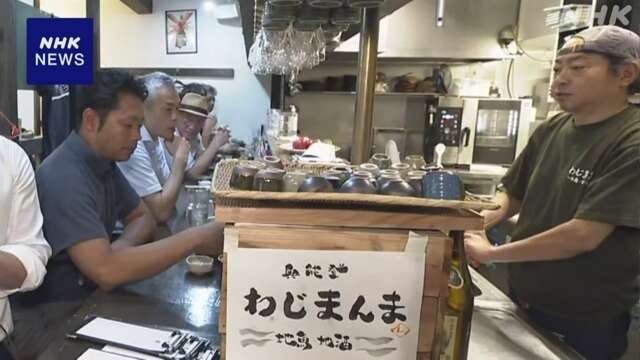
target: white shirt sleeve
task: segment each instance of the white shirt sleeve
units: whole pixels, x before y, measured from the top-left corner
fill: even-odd
[[[44,238],[42,230],[43,220],[38,197],[34,174],[27,156],[18,145],[10,143],[8,153],[12,163],[0,163],[3,168],[2,173],[12,175],[12,190],[11,202],[7,209],[3,203],[0,213],[5,217],[8,210],[8,218],[6,240],[0,242],[0,251],[13,255],[21,262],[26,271],[27,275],[20,288],[0,291],[0,299],[16,292],[32,290],[38,287],[44,279],[46,272],[46,266],[48,259],[51,255],[51,248]],[[5,146],[7,142],[0,145]]]
[[[139,141],[134,152],[128,161],[116,163],[127,180],[134,189],[138,195],[142,198],[161,191],[162,190],[162,186],[153,166],[151,157],[147,150],[142,142]]]

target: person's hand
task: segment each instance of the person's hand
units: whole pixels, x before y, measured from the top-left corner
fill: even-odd
[[[224,235],[224,223],[209,222],[197,228],[204,233],[201,236],[201,243],[195,250],[196,253],[211,256],[217,256],[222,253],[223,249]]]
[[[229,143],[230,138],[230,134],[228,130],[223,128],[218,128],[213,134],[213,138],[210,143],[209,146],[219,149],[224,145],[228,143]]]
[[[489,241],[484,233],[485,232],[465,232],[465,251],[469,262],[473,267],[477,267],[481,264],[491,262],[491,253],[493,252],[494,248]]]
[[[191,147],[189,142],[184,138],[178,135],[174,141],[174,145],[177,147],[174,158],[176,163],[181,165],[182,169],[185,167],[188,159],[188,155]]]

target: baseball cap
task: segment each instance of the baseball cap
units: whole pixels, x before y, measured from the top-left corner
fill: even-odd
[[[632,31],[617,26],[609,25],[597,26],[586,29],[570,37],[558,52],[558,56],[579,52],[589,52],[612,56],[624,59],[634,63],[640,66],[640,36]]]

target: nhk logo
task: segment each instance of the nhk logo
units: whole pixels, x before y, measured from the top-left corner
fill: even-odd
[[[80,37],[67,38],[51,37],[46,38],[42,37],[39,47],[40,52],[35,54],[36,58],[36,66],[55,66],[59,65],[64,66],[70,66],[72,63],[76,66],[84,66],[84,56],[81,52],[73,53],[42,52],[45,49],[49,50],[64,49],[72,49],[81,50],[78,44],[80,41]]]
[[[93,66],[92,58],[93,50],[93,20],[84,18],[29,18],[27,22],[27,83],[32,84],[88,84],[92,82]]]
[[[627,5],[623,7],[616,5],[612,6],[609,18],[609,23],[606,22],[609,11],[608,5],[602,5],[600,9],[594,12],[594,23],[597,25],[609,25],[628,26],[630,23],[630,19],[626,16],[631,14],[632,9],[632,5]]]

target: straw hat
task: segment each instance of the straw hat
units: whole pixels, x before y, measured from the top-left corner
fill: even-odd
[[[178,107],[178,110],[195,115],[202,117],[207,117],[209,113],[209,109],[211,105],[211,98],[195,93],[186,93],[182,98]]]

